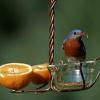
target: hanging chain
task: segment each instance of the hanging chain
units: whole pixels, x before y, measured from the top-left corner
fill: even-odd
[[[55,30],[54,21],[55,14],[54,9],[56,2],[56,0],[49,0],[49,7],[50,5],[49,10],[50,23],[49,34],[50,32],[50,36],[49,39],[50,37],[49,44],[49,63],[50,65],[54,63],[54,34]]]

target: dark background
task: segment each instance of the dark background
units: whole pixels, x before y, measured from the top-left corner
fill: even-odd
[[[43,63],[48,62],[48,51],[49,31],[49,27],[48,6],[48,1],[46,0],[0,0],[0,64],[3,64],[13,62],[18,62],[30,64],[39,64]],[[76,28],[80,28],[88,33],[89,37],[89,39],[84,39],[86,45],[87,51],[87,59],[89,60],[93,59],[100,54],[100,10],[99,12],[100,6],[100,1],[98,0],[58,0],[56,7],[55,26],[55,62],[57,63],[60,59],[64,59],[64,55],[62,50],[61,48],[62,42],[65,36],[71,29]],[[0,88],[0,100],[8,100],[6,99],[13,100],[57,100],[88,100],[100,100],[100,79],[95,85],[94,87],[88,90],[84,91],[77,92],[71,93],[51,93],[37,94],[37,95],[33,93],[27,94],[10,94],[8,89],[1,87]],[[99,69],[99,66],[95,66],[93,67],[98,67]]]

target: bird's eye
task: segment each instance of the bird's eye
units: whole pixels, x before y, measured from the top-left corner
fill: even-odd
[[[74,35],[76,35],[76,32],[74,32]]]

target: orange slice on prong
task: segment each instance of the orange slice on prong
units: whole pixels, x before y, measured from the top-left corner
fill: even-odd
[[[0,68],[0,85],[1,85],[10,89],[17,90],[23,88],[31,81],[32,73],[32,67],[30,65],[21,63],[9,63],[7,64],[1,65]]]
[[[33,78],[32,76],[32,82],[35,84],[43,84],[49,82],[50,78],[51,78],[51,74],[48,68],[49,64],[41,64],[37,65],[33,65],[32,68],[33,72],[32,73]]]

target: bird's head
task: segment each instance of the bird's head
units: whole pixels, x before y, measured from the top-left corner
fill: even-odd
[[[70,31],[67,37],[65,38],[68,39],[81,39],[83,36],[87,36],[88,38],[87,34],[80,29],[75,29],[71,31]]]
[[[82,37],[86,36],[88,39],[88,35],[80,29],[75,29],[71,31],[68,33],[68,34],[65,38],[63,42],[62,48],[65,48],[63,46],[66,41],[71,39],[74,40],[74,39],[77,40],[81,40],[82,38]]]

